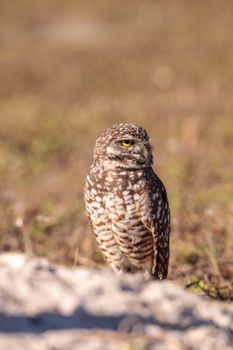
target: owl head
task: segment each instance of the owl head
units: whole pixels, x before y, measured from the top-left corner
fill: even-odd
[[[152,165],[153,161],[151,146],[149,142],[149,138],[147,132],[143,127],[132,124],[117,124],[107,129],[97,140],[94,148],[93,161],[94,163],[107,169],[123,168],[128,169],[136,169],[148,167]]]

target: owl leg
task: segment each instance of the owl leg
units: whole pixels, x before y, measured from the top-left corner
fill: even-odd
[[[114,262],[110,262],[108,261],[112,269],[116,274],[121,275],[123,272],[120,266],[118,265]]]
[[[107,258],[108,262],[115,273],[119,274],[126,273],[134,273],[138,272],[139,268],[134,265],[126,258],[123,255],[122,258],[118,261],[109,261]]]

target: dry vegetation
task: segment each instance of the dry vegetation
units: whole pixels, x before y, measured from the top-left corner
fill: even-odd
[[[167,186],[172,212],[171,262],[170,277],[200,293],[223,300],[232,300],[233,260],[232,148],[233,144],[233,4],[230,0],[216,1],[194,1],[176,0],[172,1],[132,0],[118,2],[106,0],[100,2],[71,0],[33,2],[29,0],[15,1],[1,0],[0,17],[0,251],[23,251],[29,254],[43,255],[58,263],[99,265],[103,262],[93,240],[84,211],[83,188],[86,173],[90,163],[94,140],[106,127],[117,122],[131,122],[142,124],[150,133],[155,155],[155,169]]]

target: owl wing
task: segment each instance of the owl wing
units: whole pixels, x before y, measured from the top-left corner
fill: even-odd
[[[152,270],[152,274],[155,279],[165,279],[168,273],[169,253],[169,246],[170,224],[170,213],[168,200],[166,191],[165,187],[162,182],[155,173],[154,173],[152,168],[147,180],[148,186],[148,190],[150,207],[140,218],[145,227],[149,230],[152,235],[153,239],[154,249],[154,260]]]
[[[156,214],[154,224],[157,235],[157,252],[156,259],[154,262],[154,269],[153,273],[154,277],[158,279],[162,279],[166,278],[168,273],[169,255],[169,247],[170,225],[170,212],[168,199],[165,187],[160,179],[155,175],[155,180],[156,184],[157,192],[159,196],[157,200],[153,201],[153,205],[155,216]]]

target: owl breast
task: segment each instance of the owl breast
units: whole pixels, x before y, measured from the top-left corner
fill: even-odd
[[[147,183],[143,173],[134,171],[132,172],[107,172],[101,178],[105,180],[95,184],[96,190],[92,191],[94,196],[89,204],[91,215],[90,215],[98,244],[107,257],[117,260],[122,260],[125,265],[130,264],[141,269],[146,269],[150,270],[153,263],[154,255],[154,246],[153,237],[148,226],[148,217],[152,216],[150,205],[150,196],[147,187]]]
[[[149,210],[148,206],[146,204],[146,200],[143,204],[143,197],[146,197],[144,192],[139,201],[139,194],[133,195],[132,191],[128,190],[124,190],[121,194],[109,194],[107,201],[107,211],[112,223],[112,231],[117,243],[119,246],[122,253],[136,266],[144,265],[149,260],[153,259],[153,254],[154,252],[152,235],[143,222],[143,217],[146,222],[146,217]]]

